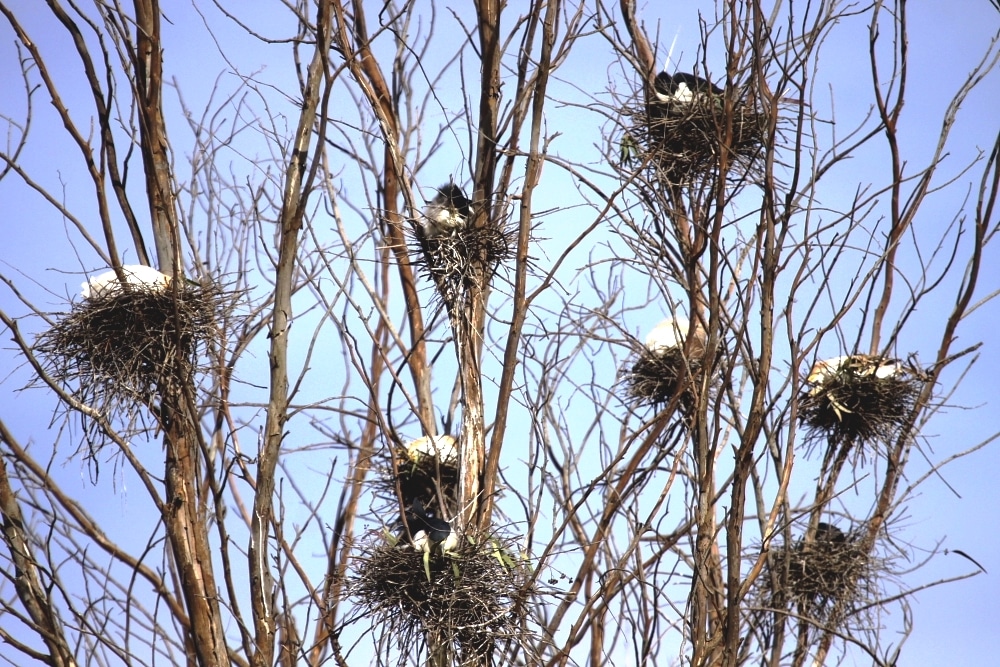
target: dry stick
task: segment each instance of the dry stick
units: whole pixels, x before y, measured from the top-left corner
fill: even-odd
[[[395,256],[402,291],[410,326],[411,348],[407,357],[412,379],[416,388],[420,423],[429,434],[435,433],[430,367],[427,362],[425,331],[414,271],[407,249],[402,218],[397,207],[406,164],[398,147],[399,123],[392,105],[392,97],[369,43],[363,8],[360,4],[353,5],[353,22],[349,19],[342,3],[338,1],[332,5],[338,46],[351,73],[360,86],[378,121],[384,143],[383,159],[385,172],[382,181],[385,197],[386,239]],[[352,34],[358,43],[350,42]]]
[[[18,597],[33,622],[33,627],[50,651],[46,662],[54,667],[75,667],[76,663],[71,649],[63,632],[63,625],[50,594],[51,588],[42,584],[37,560],[33,553],[18,500],[7,475],[7,464],[2,451],[0,451],[0,514],[2,518],[2,533],[15,569],[14,586]],[[0,441],[12,445],[13,440],[4,423],[0,420]]]
[[[254,498],[248,553],[250,593],[255,635],[255,650],[251,657],[253,667],[265,667],[273,662],[276,613],[271,604],[274,585],[268,557],[268,545],[273,514],[274,477],[288,415],[288,382],[287,367],[288,337],[292,311],[292,287],[307,196],[311,186],[311,179],[305,176],[313,125],[319,103],[319,93],[328,68],[331,22],[328,4],[320,3],[317,16],[317,39],[303,91],[302,111],[299,118],[286,175],[279,226],[280,230],[279,248],[273,312],[271,324],[270,370],[270,389],[263,446],[259,454],[256,492]],[[322,144],[317,144],[316,151],[323,150]]]

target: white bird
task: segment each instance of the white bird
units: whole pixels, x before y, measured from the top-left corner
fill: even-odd
[[[821,387],[846,369],[858,377],[874,377],[878,379],[886,379],[897,375],[903,372],[903,367],[898,360],[891,359],[870,355],[857,354],[834,357],[830,359],[816,361],[807,377],[807,382],[815,386],[809,393],[814,395],[821,391]]]
[[[424,211],[421,228],[424,238],[430,239],[449,236],[454,232],[465,227],[471,215],[471,203],[459,187],[452,182],[438,188],[438,194],[429,201]]]
[[[440,435],[438,436],[424,436],[408,443],[405,447],[407,457],[414,463],[418,463],[425,457],[437,458],[442,465],[454,465],[458,459],[457,443],[455,438],[449,435]]]
[[[128,285],[135,287],[142,291],[150,291],[157,292],[165,290],[170,284],[171,278],[157,270],[144,265],[126,265],[121,268]],[[122,293],[122,286],[115,270],[111,270],[94,277],[81,284],[81,294],[84,299],[101,298],[116,295]]]
[[[688,319],[683,317],[665,319],[650,331],[645,340],[645,346],[647,350],[655,355],[662,355],[673,349],[683,347],[688,332],[690,328],[690,323]],[[702,355],[704,351],[705,337],[704,332],[700,325],[696,324],[694,334],[695,338],[691,353],[695,358]]]

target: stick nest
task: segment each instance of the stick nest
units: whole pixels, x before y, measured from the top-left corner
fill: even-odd
[[[62,314],[51,328],[37,337],[34,348],[41,358],[45,372],[75,395],[78,400],[93,407],[110,418],[121,417],[134,424],[138,406],[151,407],[156,399],[192,380],[198,366],[199,353],[207,342],[216,338],[220,324],[236,305],[236,295],[215,284],[199,285],[185,284],[166,289],[131,285],[111,295],[86,299],[73,304],[69,313]]]
[[[888,441],[893,439],[898,430],[909,418],[924,381],[923,375],[914,369],[902,371],[890,377],[879,378],[872,374],[862,374],[846,365],[824,382],[803,395],[801,417],[812,433],[836,442],[851,440],[858,442]]]
[[[789,603],[796,605],[806,616],[820,620],[836,621],[835,616],[840,616],[867,601],[875,587],[875,577],[881,565],[861,544],[863,527],[846,534],[833,526],[826,531],[821,530],[810,540],[803,536],[790,545],[773,546],[769,563],[772,570],[760,578],[769,607],[785,609]]]
[[[527,603],[532,591],[530,566],[510,555],[512,551],[497,538],[486,537],[475,544],[463,539],[453,556],[434,553],[430,558],[430,582],[424,570],[423,553],[403,543],[393,545],[381,541],[357,557],[347,591],[360,605],[361,611],[386,638],[394,638],[402,657],[400,662],[412,662],[421,645],[427,651],[444,646],[457,658],[447,664],[490,664],[494,653],[510,643],[526,648],[525,626],[528,613]]]
[[[759,155],[769,135],[768,117],[748,101],[737,101],[733,114],[731,138],[727,141],[724,136],[726,130],[722,102],[719,98],[699,99],[687,104],[676,104],[668,111],[657,105],[632,111],[633,123],[632,136],[641,142],[645,149],[644,158],[665,174],[670,182],[683,183],[696,176],[717,171],[722,147],[728,143],[730,167],[739,167],[744,171],[752,166],[754,159]]]
[[[484,289],[489,285],[501,264],[512,259],[516,245],[514,237],[515,230],[489,221],[484,227],[466,226],[453,232],[449,235],[425,238],[421,232],[417,231],[415,248],[411,253],[415,264],[433,281],[446,304],[453,305],[472,288]]]
[[[682,391],[680,402],[681,406],[686,408],[694,405],[696,398],[694,387],[690,378],[698,374],[701,364],[700,360],[686,358],[683,348],[675,347],[656,353],[643,349],[625,376],[628,395],[641,403],[661,406],[669,402],[679,389],[684,378],[688,377],[687,386]]]

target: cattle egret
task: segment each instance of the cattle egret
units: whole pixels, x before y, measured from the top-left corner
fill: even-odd
[[[690,327],[690,321],[683,317],[677,317],[664,320],[651,330],[645,340],[645,346],[648,351],[655,355],[661,356],[676,348],[682,348]],[[704,351],[705,335],[700,325],[696,323],[694,334],[695,339],[691,351],[692,356],[699,357]]]
[[[170,284],[170,277],[153,268],[143,265],[126,265],[121,268],[128,285],[136,288],[140,291],[153,291],[157,292],[165,290]],[[107,297],[119,294],[123,291],[117,273],[112,270],[91,278],[81,285],[81,294],[84,299],[99,298]]]
[[[471,215],[471,203],[459,187],[452,182],[438,188],[438,193],[433,199],[429,201],[425,209],[421,226],[423,236],[428,239],[450,236],[456,231],[464,228]]]
[[[442,435],[438,436],[425,436],[409,442],[404,449],[411,462],[418,463],[425,457],[437,458],[441,464],[454,465],[458,459],[457,444],[455,438],[449,435]]]

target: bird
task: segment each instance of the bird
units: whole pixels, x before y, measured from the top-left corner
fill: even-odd
[[[454,437],[450,435],[441,435],[439,436],[424,436],[408,443],[405,447],[407,458],[414,463],[420,463],[425,457],[436,458],[441,464],[454,466],[458,459],[457,443]]]
[[[818,522],[815,534],[815,541],[830,544],[844,544],[847,538],[843,531],[831,524],[824,522]]]
[[[683,347],[687,335],[690,329],[690,321],[685,317],[666,318],[650,331],[645,340],[645,348],[654,355],[661,356],[676,348]],[[700,324],[696,323],[690,352],[693,357],[698,358],[704,353],[705,339],[705,334]]]
[[[653,88],[654,97],[670,111],[683,112],[685,106],[695,102],[706,102],[720,97],[724,94],[723,90],[709,81],[693,74],[680,72],[672,74],[662,71],[655,77]]]
[[[130,287],[134,287],[141,291],[162,292],[170,286],[171,278],[157,270],[145,265],[125,265],[121,267],[127,283]],[[81,295],[85,299],[103,298],[120,294],[123,290],[118,275],[113,269],[94,277],[89,278],[87,282],[81,283]]]
[[[854,355],[844,355],[825,360],[820,360],[814,363],[805,381],[814,386],[809,393],[815,395],[821,392],[823,386],[841,373],[847,371],[858,377],[873,377],[880,380],[893,377],[903,372],[902,364],[898,360],[872,355],[856,354]]]
[[[409,543],[414,549],[423,553],[423,567],[428,580],[431,581],[430,568],[430,557],[433,552],[443,555],[454,556],[459,543],[458,535],[449,521],[428,514],[420,500],[416,498],[409,509],[405,511],[404,516],[396,523],[399,529],[397,533],[399,540],[404,543],[409,532]]]
[[[458,230],[464,229],[471,215],[471,203],[462,190],[451,181],[437,189],[437,195],[426,204],[420,228],[425,239],[435,239],[449,236]]]

